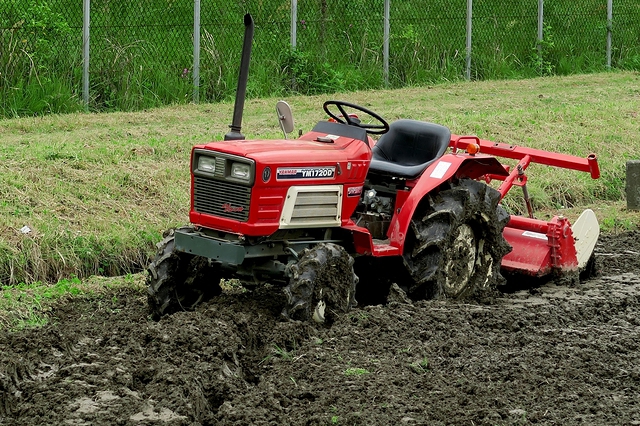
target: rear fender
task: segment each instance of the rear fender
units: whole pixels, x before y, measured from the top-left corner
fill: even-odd
[[[412,219],[422,202],[426,200],[426,195],[437,189],[443,184],[455,178],[459,179],[465,177],[477,179],[484,175],[508,175],[503,165],[494,157],[483,155],[476,156],[455,154],[447,154],[429,166],[420,177],[403,204],[397,208],[391,221],[388,233],[389,245],[399,248],[403,251],[407,233]]]

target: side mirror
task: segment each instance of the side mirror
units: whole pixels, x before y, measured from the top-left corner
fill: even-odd
[[[287,135],[292,132],[294,128],[294,124],[292,112],[290,107],[288,103],[282,100],[277,102],[276,109],[280,126],[284,134],[285,139],[287,139]]]

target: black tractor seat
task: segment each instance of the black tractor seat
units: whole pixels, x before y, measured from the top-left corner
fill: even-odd
[[[373,155],[369,169],[369,173],[388,175],[408,179],[415,179],[432,163],[443,155],[450,143],[451,132],[448,128],[437,124],[414,120],[403,119],[391,123],[388,132],[382,135],[372,150]]]

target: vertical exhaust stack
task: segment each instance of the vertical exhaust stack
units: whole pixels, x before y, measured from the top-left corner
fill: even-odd
[[[241,134],[241,128],[244,104],[246,96],[246,91],[248,76],[254,29],[254,22],[251,14],[245,14],[244,19],[245,31],[239,75],[232,123],[230,126],[231,130],[224,137],[224,141],[235,140],[242,140],[246,137]]]

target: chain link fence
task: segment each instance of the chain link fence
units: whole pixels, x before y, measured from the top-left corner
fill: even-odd
[[[88,107],[93,110],[134,109],[193,100],[195,93],[201,101],[214,101],[233,97],[241,51],[244,13],[252,13],[256,26],[248,93],[251,97],[300,93],[307,94],[423,84],[446,80],[510,78],[600,71],[609,67],[640,70],[640,3],[636,0],[608,0],[585,0],[577,2],[569,0],[545,1],[487,0],[473,4],[468,0],[432,1],[398,0],[243,0],[232,2],[217,0],[195,0],[200,5],[200,51],[194,55],[194,0],[90,0],[90,50]],[[83,6],[79,0],[0,0],[0,116],[72,111],[83,108]]]

